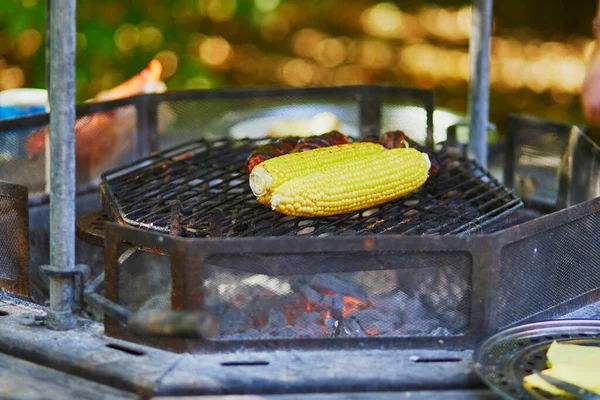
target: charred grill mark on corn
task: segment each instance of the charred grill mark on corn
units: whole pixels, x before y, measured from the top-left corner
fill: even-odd
[[[271,206],[273,210],[292,216],[326,216],[346,213],[372,207],[396,199],[412,192],[422,186],[428,178],[428,173],[431,166],[428,155],[412,148],[406,149],[399,148],[385,151],[376,154],[366,155],[330,165],[321,171],[296,177],[275,188],[272,193]]]
[[[258,201],[264,204],[269,204],[272,190],[276,188],[285,182],[300,176],[313,174],[320,171],[330,165],[347,160],[351,163],[356,159],[362,156],[381,153],[386,151],[382,145],[373,143],[351,143],[314,149],[309,151],[288,154],[267,160],[254,168],[249,177],[251,188]]]
[[[440,162],[436,155],[429,149],[420,145],[409,137],[401,130],[394,130],[396,131],[391,131],[381,134],[380,141],[387,149],[409,147],[414,148],[428,155],[432,166],[429,172],[429,177],[434,178],[439,174],[441,166]]]
[[[258,147],[251,152],[247,159],[246,166],[246,171],[249,175],[254,168],[254,167],[266,160],[289,153],[296,147],[299,141],[299,137],[290,137],[284,138],[278,140],[273,143],[263,145]]]
[[[324,134],[305,138],[300,141],[293,150],[292,152],[301,152],[323,147],[326,147],[335,145],[346,144],[350,142],[350,139],[345,135],[337,131],[331,131],[331,132]]]

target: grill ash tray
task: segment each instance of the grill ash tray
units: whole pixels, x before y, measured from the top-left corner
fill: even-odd
[[[592,320],[558,320],[524,325],[501,332],[486,340],[475,354],[475,370],[482,380],[498,394],[507,400],[532,400],[548,398],[546,392],[532,393],[523,386],[523,378],[534,371],[546,369],[547,358],[546,353],[553,341],[581,345],[600,346],[600,322]]]
[[[480,232],[523,205],[521,201],[474,161],[444,153],[439,154],[443,170],[438,177],[428,180],[424,186],[409,195],[374,208],[332,217],[318,218],[296,218],[277,213],[257,202],[250,189],[245,171],[245,159],[257,145],[268,143],[271,139],[239,140],[221,140],[212,142],[197,140],[173,148],[104,174],[101,188],[105,210],[119,222],[132,226],[185,237],[231,237],[305,235],[309,236],[394,234],[429,235],[463,234]]]

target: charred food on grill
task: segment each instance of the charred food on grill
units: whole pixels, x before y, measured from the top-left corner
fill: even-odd
[[[254,166],[249,173],[250,186],[258,201],[281,213],[296,216],[326,216],[346,213],[372,207],[406,195],[421,187],[428,179],[436,176],[439,171],[439,164],[434,154],[411,140],[400,130],[383,134],[377,141],[371,138],[354,143],[332,144],[346,137],[338,132],[331,132],[328,137],[329,141],[324,141],[319,137],[307,138],[308,142],[305,147],[300,140],[294,150],[286,154],[273,157]]]

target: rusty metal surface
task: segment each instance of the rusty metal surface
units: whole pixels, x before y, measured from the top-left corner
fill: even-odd
[[[100,324],[81,322],[77,330],[66,332],[49,331],[36,325],[33,315],[44,315],[44,308],[6,296],[0,296],[0,310],[10,314],[0,316],[0,352],[91,381],[101,383],[155,400],[174,400],[185,396],[224,400],[244,399],[285,400],[293,398],[309,400],[320,399],[392,399],[397,394],[419,399],[470,400],[489,400],[497,398],[478,381],[471,368],[473,364],[471,351],[457,352],[395,349],[375,352],[357,346],[341,351],[294,351],[284,350],[260,352],[249,350],[236,353],[180,355],[105,337]],[[588,314],[579,313],[578,318],[590,318],[598,314],[600,303],[596,303],[595,307],[588,307]],[[307,390],[298,390],[303,379],[308,379],[313,385]],[[436,385],[445,389],[433,391],[424,384],[437,379]],[[348,380],[345,385],[336,386],[343,376]]]
[[[211,141],[195,140],[103,174],[101,192],[104,206],[110,217],[128,225],[189,237],[215,237],[215,222],[219,225],[219,235],[230,237],[302,235],[308,236],[394,234],[421,235],[473,234],[480,231],[522,206],[522,202],[485,170],[473,161],[442,152],[438,154],[442,166],[440,175],[427,181],[420,189],[406,196],[370,209],[324,218],[292,218],[275,212],[257,202],[249,187],[244,164],[249,153],[267,139],[238,141],[226,140]]]
[[[90,244],[100,247],[104,245],[104,236],[105,224],[110,220],[106,213],[102,211],[93,211],[83,215],[77,219],[76,226],[76,234],[78,238]]]
[[[431,267],[431,257],[444,252],[463,252],[470,255],[472,262],[471,301],[469,329],[464,336],[443,338],[443,349],[473,349],[477,342],[499,329],[500,312],[510,312],[511,298],[499,291],[499,281],[516,272],[505,271],[501,276],[502,250],[513,243],[552,236],[554,231],[568,224],[576,224],[580,221],[600,219],[600,202],[599,198],[494,234],[466,236],[425,237],[396,235],[355,237],[347,236],[316,238],[307,237],[245,238],[232,240],[224,238],[202,239],[183,238],[111,223],[107,224],[105,248],[106,276],[106,296],[118,303],[118,289],[117,259],[123,251],[123,242],[144,246],[162,248],[171,258],[173,308],[179,310],[197,310],[202,307],[203,297],[202,284],[204,264],[224,262],[230,259],[229,267],[254,273],[276,274],[286,270],[284,265],[279,265],[275,262],[258,262],[264,256],[281,256],[282,261],[291,255],[336,255],[351,254],[354,262],[331,264],[325,272],[343,272],[353,269],[379,268],[376,263],[369,267],[369,260],[383,252],[391,252],[412,268]],[[334,348],[341,349],[356,345],[371,349],[412,348],[440,348],[440,337],[388,337],[329,340],[308,339],[222,342],[181,340],[160,343],[161,346],[179,351],[195,351],[210,352],[248,348]],[[568,300],[540,310],[532,308],[528,319],[552,318],[597,300],[597,290],[589,291],[583,288]],[[120,326],[109,318],[106,321],[106,333],[125,338]],[[302,273],[323,273],[325,267],[316,263],[302,266]],[[544,286],[543,278],[541,282],[518,281],[514,284]],[[600,252],[592,247],[585,251]],[[568,274],[569,266],[560,271]],[[128,340],[140,340],[128,336]],[[232,262],[243,259],[247,262]],[[544,292],[537,291],[541,297]]]
[[[29,296],[29,234],[28,227],[29,219],[27,202],[28,192],[26,187],[6,182],[0,181],[0,241],[1,245],[0,252],[0,289],[12,293],[23,296]]]
[[[7,355],[0,354],[0,398],[7,399],[15,399],[42,400],[51,398],[69,400],[128,400],[141,399],[138,395],[113,388],[107,385],[103,385],[45,367]]]
[[[205,354],[176,354],[134,344],[104,336],[100,324],[80,321],[76,329],[64,332],[50,331],[36,324],[33,315],[44,315],[44,310],[30,309],[5,298],[0,300],[0,309],[9,315],[0,316],[0,352],[21,358],[99,383],[106,384],[144,396],[193,395],[300,393],[344,392],[355,391],[420,390],[442,389],[449,390],[482,388],[472,370],[472,351],[449,351],[393,349],[389,351],[372,351],[357,347],[339,351],[246,351],[237,353]],[[387,373],[380,373],[383,365]],[[361,366],[349,369],[349,365]]]

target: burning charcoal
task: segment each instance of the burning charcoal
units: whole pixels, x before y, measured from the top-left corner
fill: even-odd
[[[243,333],[249,330],[253,327],[253,323],[250,317],[243,311],[238,309],[234,309],[224,314],[219,317],[219,334],[223,336],[230,335],[237,332]]]
[[[393,323],[388,316],[375,309],[372,308],[354,312],[344,320],[350,318],[355,319],[364,332],[369,336],[379,336],[391,332],[394,328]]]
[[[427,268],[415,271],[411,274],[410,278],[405,281],[402,289],[415,296],[419,297],[427,308],[438,313],[458,308],[463,302],[468,301],[469,283],[465,275],[456,270],[448,268]]]
[[[319,274],[314,276],[311,280],[310,286],[318,291],[322,293],[334,293],[346,296],[350,296],[358,299],[366,303],[368,301],[366,292],[359,286],[351,282],[340,279],[330,274]]]
[[[339,334],[337,337],[341,338],[350,337],[367,337],[367,336],[361,327],[356,319],[352,318],[345,318],[342,322],[339,330]]]
[[[427,312],[422,303],[418,298],[410,298],[405,301],[404,314],[406,320],[416,320],[425,318]]]
[[[323,326],[315,324],[310,325],[304,328],[305,331],[310,332],[311,337],[326,337],[328,332],[326,328]]]
[[[468,326],[468,317],[462,312],[456,311],[448,311],[443,313],[438,316],[443,326],[448,328],[452,332],[455,334],[459,334],[463,333],[467,330]]]
[[[397,284],[398,277],[397,271],[393,270],[382,270],[380,271],[363,271],[359,272],[354,275],[354,280],[363,287],[367,288],[368,292],[377,295],[385,294],[397,289]]]
[[[308,338],[321,337],[326,336],[326,331],[324,327],[321,327],[317,325],[313,325],[307,328],[296,328],[295,333],[295,337],[300,338]]]
[[[330,317],[328,317],[324,319],[324,324],[328,335],[332,337],[336,337],[339,335],[340,323],[337,319]]]
[[[294,324],[295,326],[300,327],[306,327],[311,325],[315,325],[321,322],[322,318],[321,314],[317,312],[308,312],[310,313],[305,313],[299,316],[296,320]]]
[[[329,310],[332,317],[336,319],[341,320],[342,319],[344,315],[345,305],[345,301],[344,296],[340,294],[335,294],[337,295],[333,296],[333,301],[332,308]]]
[[[267,323],[264,328],[263,331],[273,334],[278,331],[278,337],[280,331],[285,328],[288,328],[289,326],[288,322],[284,314],[271,308],[269,312],[269,317]]]
[[[310,281],[310,277],[309,277],[301,275],[299,276],[293,276],[288,279],[288,282],[292,290],[297,291],[301,291],[302,286],[309,286]]]
[[[298,289],[298,293],[299,292],[305,296],[309,304],[312,306],[318,305],[323,300],[323,296],[318,292],[310,287],[306,285],[304,285]]]
[[[319,304],[319,308],[323,310],[329,310],[333,307],[334,303],[334,295],[324,295],[322,298],[321,302]]]
[[[453,336],[453,335],[447,328],[443,327],[437,327],[429,332],[428,336]]]
[[[369,297],[371,306],[390,316],[394,316],[396,322],[401,322],[403,316],[407,307],[409,307],[414,300],[420,304],[419,299],[415,300],[410,299],[408,295],[401,291],[398,290],[393,293],[382,296],[378,296],[370,295]]]
[[[282,329],[281,327],[275,330],[269,332],[267,331],[271,336],[272,338],[276,338],[287,339],[295,338],[298,336],[299,330],[295,328],[291,327],[287,326],[289,327],[285,327]]]
[[[420,319],[416,320],[408,320],[399,330],[400,335],[405,336],[427,336],[432,331],[440,326],[440,322],[436,319]]]

